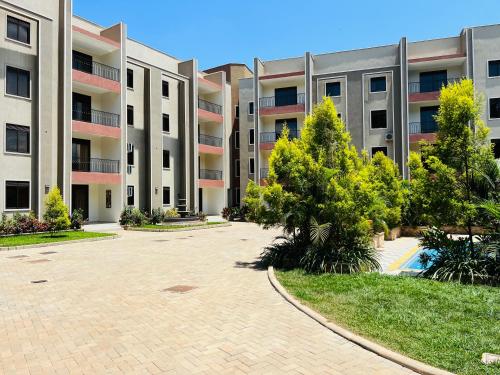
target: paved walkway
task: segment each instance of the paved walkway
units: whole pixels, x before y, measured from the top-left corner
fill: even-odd
[[[0,374],[113,374],[130,373],[134,374],[163,373],[192,374],[407,374],[411,372],[360,348],[325,329],[282,299],[271,287],[264,271],[255,270],[252,266],[262,247],[271,241],[273,234],[252,224],[237,223],[232,226],[203,231],[172,233],[124,232],[121,239],[92,243],[68,245],[50,248],[0,252]],[[47,283],[32,284],[31,281],[46,279]],[[52,254],[41,254],[48,251],[56,252]]]

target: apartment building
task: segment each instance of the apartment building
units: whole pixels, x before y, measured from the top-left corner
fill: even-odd
[[[392,158],[399,166],[402,176],[408,178],[407,160],[410,151],[418,151],[420,140],[434,141],[437,128],[434,116],[437,112],[439,91],[442,86],[464,77],[472,78],[478,91],[484,93],[486,104],[483,120],[492,129],[490,134],[496,156],[500,157],[500,39],[500,25],[465,28],[458,36],[410,43],[404,36],[397,44],[363,49],[314,55],[308,52],[299,57],[268,61],[254,60],[254,77],[241,79],[239,85],[239,98],[240,112],[246,110],[245,116],[240,116],[240,144],[245,153],[240,152],[241,173],[240,184],[242,190],[250,180],[265,185],[269,169],[269,156],[286,123],[292,137],[299,136],[306,115],[312,111],[313,106],[326,96],[331,98],[352,137],[353,144],[359,149],[365,149],[371,155],[380,151]]]
[[[73,15],[71,0],[51,0],[40,2],[26,0],[0,1],[0,40],[0,77],[4,82],[0,96],[0,139],[1,143],[0,202],[1,212],[8,213],[33,211],[41,217],[43,211],[43,199],[52,186],[58,186],[69,209],[82,209],[88,221],[117,221],[121,211],[126,205],[146,210],[175,207],[184,212],[204,212],[217,215],[228,204],[229,174],[229,136],[231,129],[231,103],[230,88],[224,72],[206,73],[199,72],[197,59],[182,61],[127,37],[127,27],[124,23],[103,27]]]

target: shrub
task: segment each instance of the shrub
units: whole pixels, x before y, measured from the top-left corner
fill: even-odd
[[[33,212],[28,213],[30,214],[24,215],[19,213],[15,213],[10,219],[4,214],[0,223],[0,234],[6,235],[9,234],[17,234],[28,233],[45,232],[49,230],[49,228],[47,224],[38,220],[35,216]]]
[[[151,211],[151,215],[149,217],[149,223],[155,225],[160,223],[164,221],[165,215],[162,208],[156,208]]]
[[[144,225],[147,221],[146,215],[137,208],[129,207],[125,207],[122,212],[120,216],[120,225],[127,226],[140,226]]]
[[[71,216],[71,228],[75,230],[77,230],[81,229],[84,222],[83,211],[82,209],[74,209]]]
[[[45,212],[43,216],[44,220],[49,227],[50,231],[56,232],[54,231],[66,230],[70,228],[71,222],[69,216],[69,212],[68,207],[64,203],[60,191],[58,187],[53,187],[47,195],[45,199],[45,204],[46,208]]]
[[[172,208],[165,211],[165,217],[170,219],[175,218],[179,218],[180,216],[180,215],[177,208]]]
[[[224,207],[221,213],[221,216],[226,220],[231,220],[232,215],[233,213],[233,209],[230,207]]]
[[[201,211],[200,211],[197,216],[198,216],[199,220],[204,222],[205,221],[207,220],[207,214]]]
[[[233,221],[233,220],[237,219],[242,220],[242,221],[246,219],[246,216],[248,212],[248,207],[245,205],[241,207],[226,207],[222,210],[221,215],[225,220]]]

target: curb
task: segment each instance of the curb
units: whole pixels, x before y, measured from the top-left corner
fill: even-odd
[[[267,272],[269,281],[278,293],[287,301],[299,310],[326,328],[338,335],[356,344],[361,347],[397,364],[423,375],[454,375],[453,373],[433,367],[395,352],[355,334],[348,330],[330,322],[324,317],[301,303],[288,293],[276,278],[273,267],[269,266]]]
[[[157,233],[162,232],[182,232],[200,230],[212,229],[231,226],[231,223],[228,223],[224,224],[209,225],[199,226],[194,226],[191,228],[169,229],[163,229],[141,228],[137,228],[129,227],[125,229],[126,228],[123,229],[127,231],[146,232],[153,232]]]
[[[93,238],[83,239],[78,240],[64,241],[48,243],[43,243],[30,245],[26,245],[6,247],[0,247],[0,252],[7,251],[20,250],[24,249],[41,248],[59,246],[71,244],[83,243],[88,242],[94,242],[117,239],[121,237],[115,234],[110,236]]]

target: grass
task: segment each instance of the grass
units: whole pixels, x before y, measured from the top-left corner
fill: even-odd
[[[165,230],[186,229],[196,227],[206,227],[223,224],[228,224],[225,222],[209,222],[207,223],[199,224],[201,223],[193,224],[181,224],[177,225],[173,224],[163,224],[159,225],[151,224],[146,224],[142,226],[138,227],[139,228]]]
[[[62,242],[69,241],[111,236],[114,234],[108,233],[85,232],[81,231],[69,231],[67,232],[57,232],[53,234],[49,234],[45,233],[41,234],[35,234],[17,235],[4,237],[0,237],[0,247],[9,247],[42,244],[47,243]]]
[[[395,277],[376,274],[342,275],[315,275],[307,274],[302,271],[277,272],[277,277],[284,287],[306,305],[314,309],[333,322],[391,349],[428,364],[460,374],[500,374],[500,365],[483,365],[480,360],[483,352],[500,354],[500,288],[444,283],[412,277]]]

